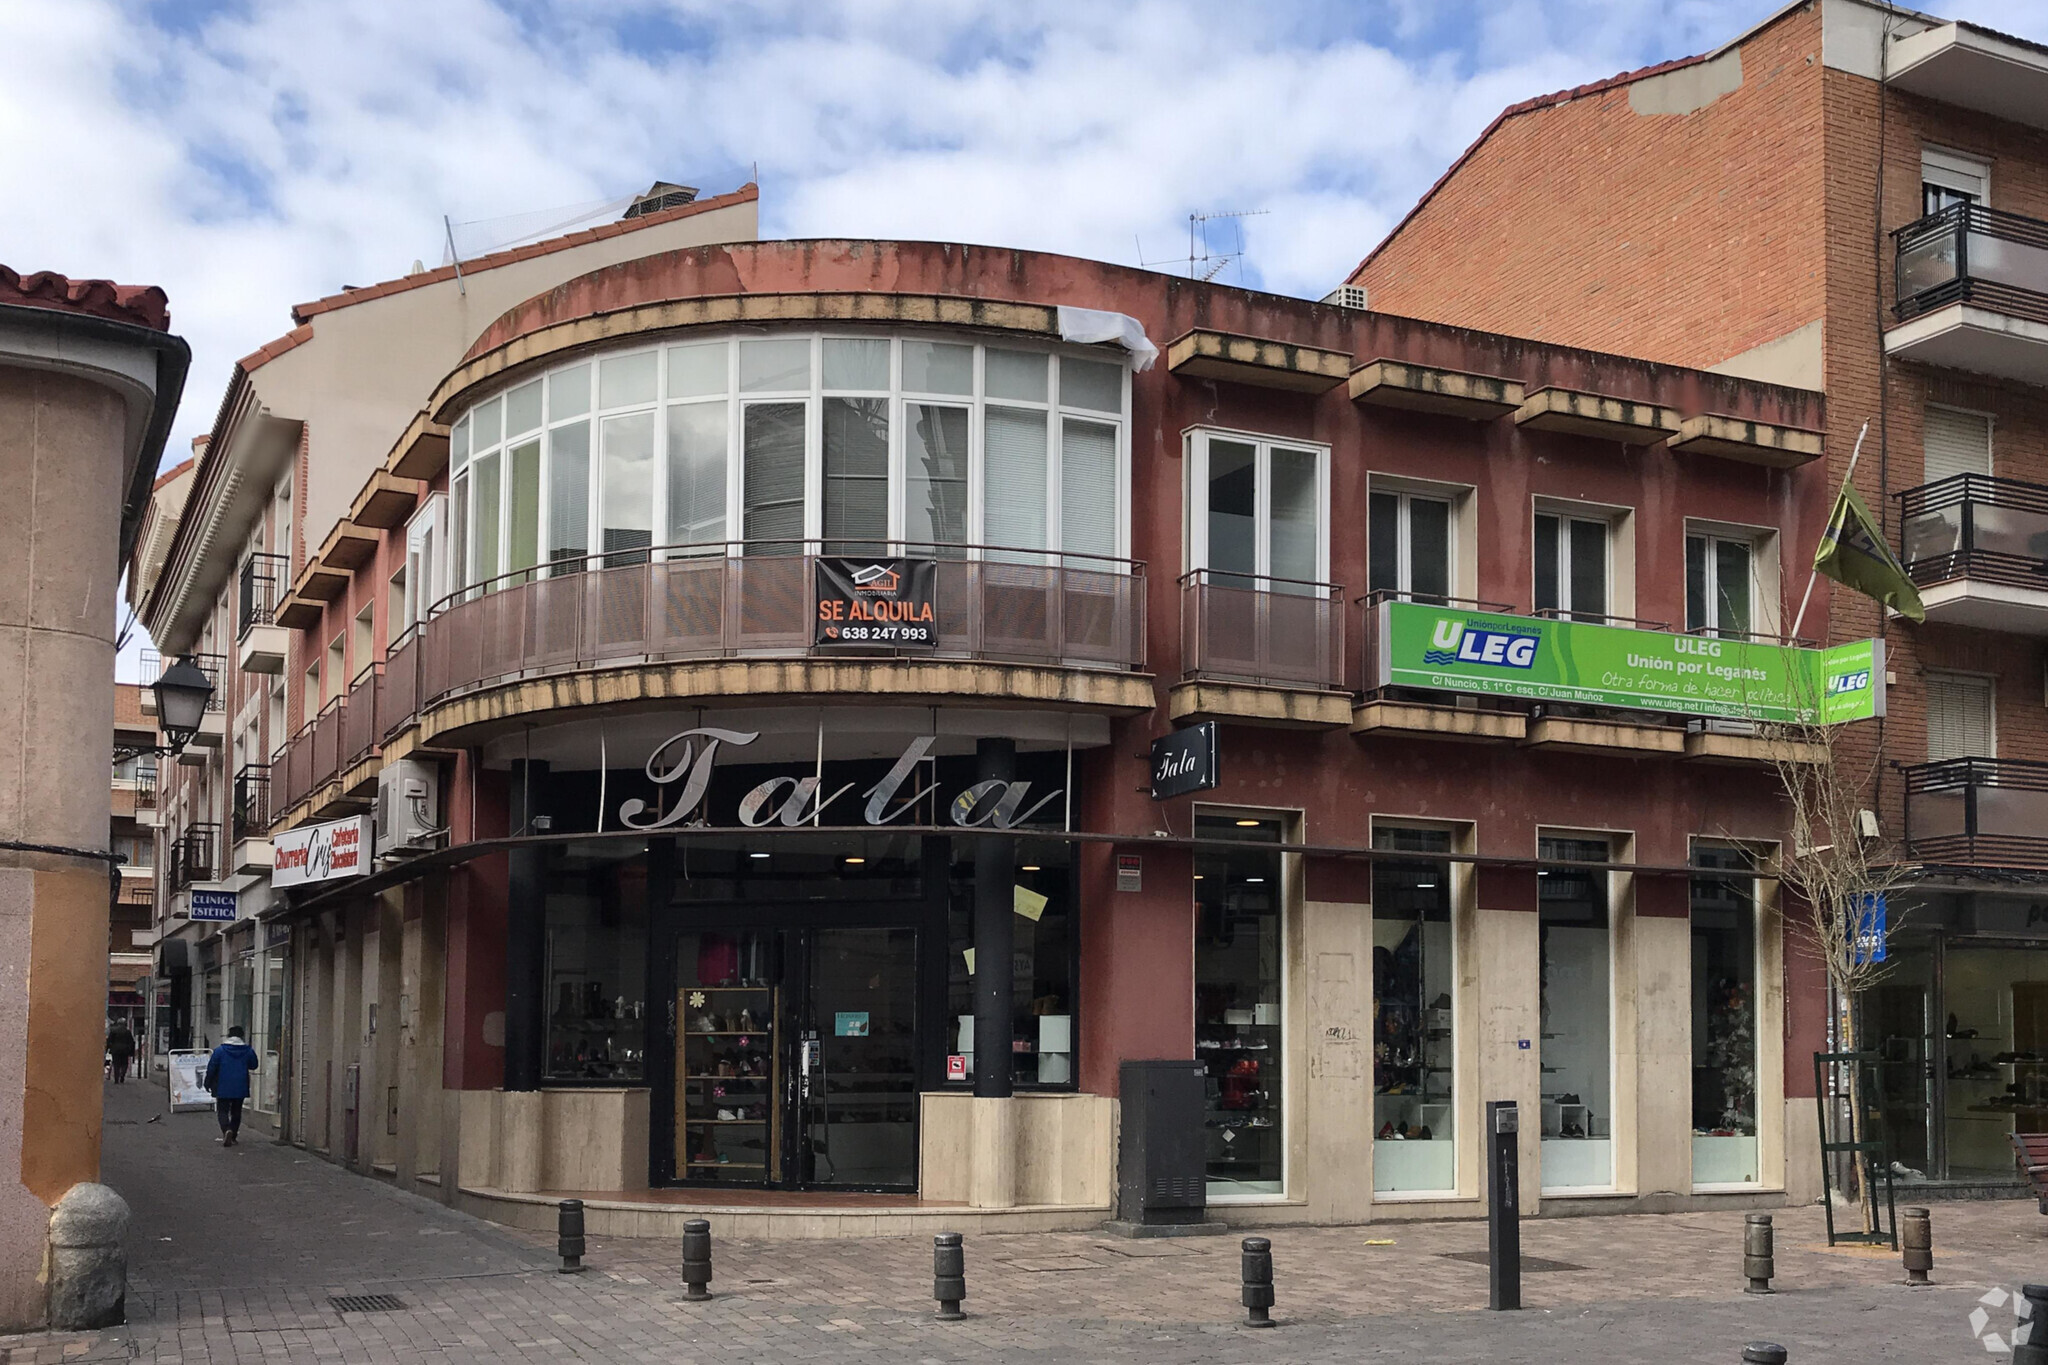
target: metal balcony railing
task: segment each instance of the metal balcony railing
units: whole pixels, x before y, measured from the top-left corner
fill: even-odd
[[[375,754],[383,735],[378,723],[379,707],[386,671],[386,664],[372,663],[357,676],[348,693],[344,712],[341,763],[343,769],[352,768]]]
[[[421,653],[421,629],[416,625],[408,628],[395,639],[387,651],[378,703],[381,726],[378,738],[380,743],[388,739],[412,720],[419,709],[419,676]]]
[[[1959,866],[2006,866],[2048,868],[2048,761],[1967,757],[1904,768],[1906,784],[1906,841],[1909,855],[1919,861]]]
[[[226,658],[218,653],[194,653],[191,658],[212,685],[213,691],[206,708],[209,713],[225,712],[226,702],[223,681],[226,675]],[[140,657],[140,686],[147,692],[164,671],[162,657],[157,651],[144,649]]]
[[[138,766],[133,778],[134,806],[136,810],[155,810],[158,805],[158,770],[153,766]]]
[[[338,777],[344,762],[344,731],[346,704],[344,697],[335,697],[319,712],[312,724],[311,763],[308,791]]]
[[[232,838],[236,841],[267,838],[270,819],[271,767],[266,764],[247,764],[237,771],[233,783],[231,818]]]
[[[1181,652],[1184,677],[1261,685],[1335,690],[1345,688],[1344,601],[1342,585],[1199,569],[1181,576]]]
[[[2048,487],[1988,475],[1962,474],[1898,493],[1901,505],[1901,559],[1914,582],[1922,586],[1962,579],[1980,580],[2010,586],[2048,591]]]
[[[2048,324],[2048,222],[1974,204],[1956,204],[1895,230],[1897,314],[1908,319],[1958,301]]]
[[[290,559],[284,555],[258,552],[250,555],[241,568],[238,598],[238,638],[245,637],[253,626],[274,624],[276,608],[290,585]]]
[[[308,722],[288,741],[280,759],[274,759],[272,766],[273,776],[278,779],[278,788],[274,794],[274,812],[280,812],[291,807],[310,793],[312,786],[314,723]]]
[[[189,826],[169,847],[166,871],[168,889],[174,893],[189,887],[196,882],[213,880],[216,875],[219,834],[219,826],[208,823]]]

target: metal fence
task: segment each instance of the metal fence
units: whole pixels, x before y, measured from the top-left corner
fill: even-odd
[[[187,888],[196,882],[213,880],[216,874],[219,827],[214,823],[190,825],[168,848],[167,886],[173,892]]]
[[[233,783],[231,815],[231,836],[234,841],[265,838],[270,824],[271,803],[270,799],[271,767],[266,764],[246,764],[236,772]]]
[[[1183,671],[1186,677],[1264,685],[1324,689],[1345,687],[1344,602],[1342,585],[1195,569],[1180,579],[1181,649]]]
[[[343,765],[345,698],[335,697],[316,715],[312,728],[311,759],[309,790],[337,778]]]
[[[1897,314],[1907,319],[1959,301],[2048,324],[2048,222],[1975,204],[1961,202],[1895,230]]]
[[[386,668],[385,664],[373,663],[359,674],[349,690],[344,710],[341,761],[342,769],[352,768],[373,755],[384,735],[378,724],[379,708]]]
[[[254,626],[274,624],[276,609],[290,582],[289,556],[259,552],[249,556],[240,569],[238,599],[238,639]]]
[[[1967,578],[2038,590],[2048,588],[2048,487],[1989,475],[1961,474],[1898,493],[1901,505],[1901,557],[1915,584],[1926,585]]]
[[[1923,861],[1943,864],[2048,867],[2048,761],[1966,757],[1906,767],[1906,840],[1910,856]]]

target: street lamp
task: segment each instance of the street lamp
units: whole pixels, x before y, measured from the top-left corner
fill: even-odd
[[[190,655],[183,655],[151,685],[156,699],[158,725],[169,744],[162,746],[121,746],[116,749],[116,761],[147,754],[170,756],[180,753],[198,733],[214,693],[214,685]]]

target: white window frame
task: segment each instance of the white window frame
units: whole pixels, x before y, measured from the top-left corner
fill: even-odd
[[[1463,485],[1439,484],[1397,476],[1371,474],[1368,478],[1366,517],[1367,534],[1370,539],[1371,499],[1376,493],[1398,496],[1397,589],[1401,594],[1413,594],[1410,507],[1418,499],[1444,504],[1447,510],[1446,563],[1446,596],[1455,599],[1467,597],[1463,559],[1463,530],[1461,523],[1471,488]],[[1368,591],[1375,590],[1370,582],[1371,547],[1368,542]]]
[[[1275,448],[1310,453],[1316,461],[1315,583],[1327,583],[1330,573],[1331,448],[1325,443],[1272,436],[1223,427],[1195,427],[1184,432],[1186,486],[1184,491],[1186,567],[1190,572],[1211,569],[1209,535],[1210,446],[1215,439],[1254,446],[1255,578],[1272,578],[1271,457]]]
[[[1925,464],[1926,454],[1926,413],[1939,411],[1982,420],[1985,426],[1985,469],[1987,476],[1995,476],[1997,472],[1997,414],[1993,411],[1966,407],[1956,404],[1928,402],[1923,405],[1922,458],[1922,478],[1928,482]]]
[[[1991,164],[1982,158],[1932,145],[1923,145],[1921,152],[1921,183],[1972,196],[1975,203],[1990,207],[1991,177]]]
[[[447,512],[449,497],[448,493],[434,493],[426,499],[408,522],[406,530],[407,599],[406,612],[408,626],[423,622],[441,598],[451,591],[448,559]]]
[[[1938,681],[1948,686],[1981,688],[1985,697],[1988,752],[1976,754],[1951,755],[1948,760],[1937,760],[1929,753],[1928,762],[1947,761],[1957,758],[1996,758],[1998,754],[1997,675],[1960,670],[1944,669],[1927,669],[1924,675],[1923,690],[1926,684]],[[1930,740],[1932,736],[1932,707],[1930,703],[1924,707],[1928,715],[1928,729]]]
[[[1716,541],[1743,543],[1750,555],[1749,595],[1750,623],[1748,635],[1761,638],[1776,637],[1779,625],[1774,594],[1765,588],[1776,582],[1775,564],[1766,561],[1776,553],[1777,540],[1772,529],[1687,518],[1682,530],[1685,542],[1696,536],[1706,538],[1709,552],[1705,555],[1710,622],[1695,626],[1688,619],[1681,622],[1687,632],[1720,637],[1727,628],[1718,622],[1718,569],[1713,547]],[[1682,585],[1680,601],[1682,613],[1691,587],[1689,579]],[[1682,562],[1688,559],[1685,543],[1681,545]],[[1682,570],[1689,575],[1689,563]]]
[[[1559,522],[1556,575],[1558,601],[1549,608],[1561,619],[1600,622],[1633,614],[1620,609],[1616,545],[1621,529],[1618,519],[1610,515],[1588,513],[1595,509],[1572,509],[1538,501],[1531,514],[1531,549],[1530,600],[1533,611],[1546,610],[1536,599],[1536,576],[1535,527],[1537,518],[1550,517]],[[1571,602],[1571,528],[1574,523],[1597,525],[1603,530],[1603,582],[1605,601],[1598,610],[1581,610]]]

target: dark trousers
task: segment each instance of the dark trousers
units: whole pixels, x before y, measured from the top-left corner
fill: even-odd
[[[111,1059],[112,1077],[114,1083],[119,1084],[124,1082],[130,1065],[130,1056],[125,1054],[114,1054]]]
[[[244,1102],[244,1098],[216,1098],[216,1107],[218,1120],[223,1133],[237,1135],[240,1127]]]

